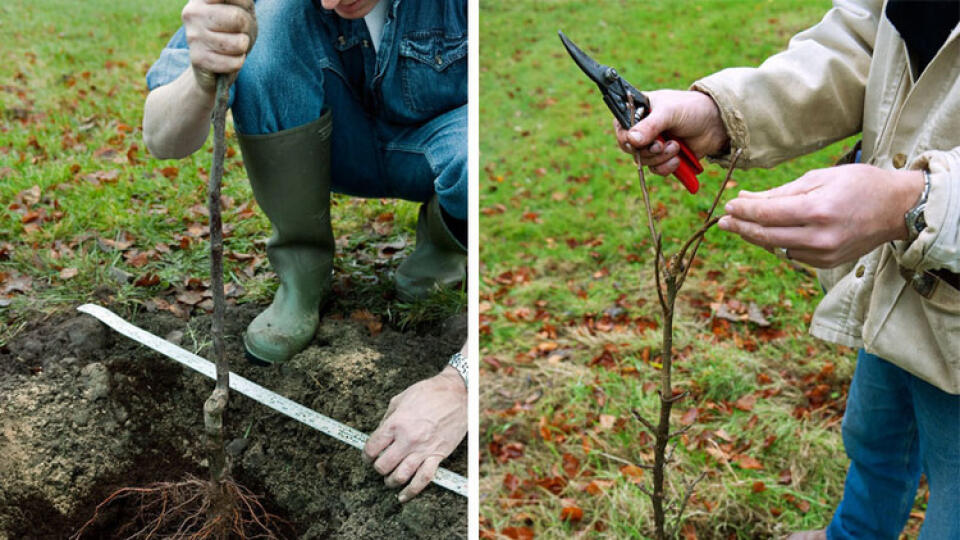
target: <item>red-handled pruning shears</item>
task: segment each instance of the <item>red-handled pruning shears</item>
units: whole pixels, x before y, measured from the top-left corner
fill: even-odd
[[[632,124],[645,118],[650,112],[650,103],[647,97],[620,76],[615,69],[598,63],[574,44],[563,32],[559,31],[559,36],[571,57],[586,75],[597,84],[602,93],[603,100],[624,129],[628,129]],[[665,145],[666,141],[675,140],[679,146],[679,155],[680,163],[674,174],[690,193],[696,193],[700,187],[696,175],[704,170],[696,156],[683,141],[671,137],[665,133],[656,139]],[[633,123],[629,117],[629,109],[630,99],[628,95],[632,97],[633,105],[635,109]]]

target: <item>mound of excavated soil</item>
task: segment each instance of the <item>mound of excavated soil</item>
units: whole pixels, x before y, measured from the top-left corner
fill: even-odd
[[[0,351],[0,538],[67,538],[91,516],[94,507],[117,488],[206,475],[202,440],[202,405],[212,388],[213,382],[115,333],[89,316],[66,313],[33,323]],[[371,467],[362,464],[359,451],[232,392],[226,427],[235,461],[234,478],[265,498],[267,509],[290,522],[288,536],[300,538],[454,538],[467,536],[466,499],[433,485],[404,506]],[[267,368],[252,366],[243,359],[241,335],[246,323],[257,313],[257,306],[234,306],[227,311],[227,349],[236,372],[280,394],[367,433],[375,429],[391,397],[413,383],[437,372],[465,338],[465,326],[459,320],[425,336],[386,329],[373,337],[364,325],[327,315],[311,347],[285,365]],[[196,317],[187,323],[168,314],[140,314],[132,322],[203,356],[210,350],[209,318]],[[117,525],[130,520],[134,508],[117,505],[108,510],[87,537],[110,538]],[[466,475],[466,443],[442,465]]]

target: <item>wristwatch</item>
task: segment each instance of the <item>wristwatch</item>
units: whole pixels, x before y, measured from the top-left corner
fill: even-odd
[[[463,379],[464,385],[469,388],[468,381],[468,362],[466,357],[460,351],[450,357],[448,364],[457,370],[457,371]]]
[[[908,242],[913,242],[926,227],[924,212],[927,203],[930,187],[930,180],[928,170],[923,170],[924,180],[924,187],[921,195],[914,207],[907,211],[904,216],[908,235]]]

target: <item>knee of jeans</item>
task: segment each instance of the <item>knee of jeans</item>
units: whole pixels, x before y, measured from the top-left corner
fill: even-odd
[[[265,133],[297,126],[318,118],[324,106],[323,71],[329,65],[324,48],[320,43],[318,24],[314,24],[312,2],[302,1],[259,1],[256,6],[259,31],[256,43],[248,55],[235,83],[234,115],[239,132],[248,134]]]
[[[437,191],[441,191],[466,189],[468,161],[465,145],[463,149],[457,145],[450,145],[446,150],[446,157],[439,159],[430,159],[435,163],[439,162],[437,173],[436,187]]]
[[[853,461],[865,465],[879,465],[890,466],[900,471],[900,467],[916,468],[920,465],[916,460],[916,423],[908,419],[907,424],[892,429],[864,416],[852,418],[845,416],[842,426],[842,439],[847,456]]]
[[[877,426],[871,425],[866,415],[858,414],[855,408],[850,408],[848,402],[848,408],[844,416],[842,423],[842,438],[847,454],[851,457],[864,453],[868,453],[875,449],[882,446],[883,442],[878,436]]]
[[[856,459],[860,455],[869,452],[869,430],[853,422],[848,422],[846,417],[842,424],[842,440],[846,454],[852,459]]]
[[[449,214],[458,219],[463,220],[467,220],[467,175],[465,170],[458,175],[450,175],[459,177],[458,181],[452,181],[443,177],[439,177],[435,182],[435,191],[439,199],[439,203]]]
[[[299,126],[319,118],[325,107],[325,94],[323,84],[323,68],[317,67],[315,72],[308,73],[290,72],[280,63],[251,58],[249,63],[244,66],[237,78],[233,111],[238,131],[244,134],[271,133]]]

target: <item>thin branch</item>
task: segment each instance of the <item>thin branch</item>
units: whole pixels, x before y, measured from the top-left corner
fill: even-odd
[[[686,252],[695,241],[699,244],[699,240],[701,240],[708,230],[720,220],[719,216],[714,218],[710,219],[697,231],[688,239],[679,251],[676,257],[682,261],[683,261],[685,257]],[[683,264],[684,268],[689,268],[690,264]],[[692,258],[688,260],[692,264]]]
[[[738,148],[732,158],[723,182],[716,195],[709,211],[708,211],[702,233],[693,248],[692,252],[679,281],[679,286],[682,286],[693,263],[695,257],[707,230],[720,220],[712,217],[715,210],[732,177],[732,175],[738,161],[742,154],[743,150]]]
[[[673,461],[673,455],[680,442],[680,439],[676,439],[671,447],[667,452],[665,460],[668,463]]]
[[[724,180],[716,195],[709,211],[705,219],[705,222],[710,220],[731,178],[737,163],[742,154],[742,149],[738,148],[732,157]]]
[[[721,218],[715,217],[705,223],[705,225],[690,237],[684,246],[679,255],[683,269],[678,281],[678,289],[682,286],[692,266],[698,250],[708,230],[718,223]],[[687,249],[694,240],[695,242],[691,254],[685,261],[684,256]]]
[[[660,238],[655,226],[655,218],[654,218],[647,185],[645,181],[645,175],[643,171],[643,167],[639,160],[639,152],[635,150],[633,154],[634,160],[637,167],[638,174],[638,178],[640,182],[643,198],[648,220],[648,224],[651,234],[651,238],[655,239]]]
[[[632,409],[633,414],[652,434],[656,434],[657,431],[655,426],[649,421],[639,413],[638,409]]]
[[[664,398],[662,392],[658,392],[660,395],[660,397],[663,402],[672,404],[680,401],[685,398],[689,395],[689,391],[684,391],[679,394],[673,395],[668,398]]]
[[[673,536],[676,536],[679,532],[679,530],[685,509],[694,491],[696,486],[706,475],[708,471],[702,471],[699,476],[687,485],[686,493],[677,513],[673,529]]]
[[[657,232],[648,190],[646,184],[642,164],[641,164],[638,150],[634,149],[632,153],[634,160],[637,167],[638,175],[640,181],[642,193],[652,239],[657,239],[659,236]],[[627,92],[628,108],[629,117],[633,123],[635,116],[635,105],[633,101],[633,96]],[[634,122],[630,127],[636,124]]]
[[[668,435],[668,439],[674,439],[672,438],[678,437],[682,435],[688,431],[693,427],[693,424],[691,424],[673,432]]]
[[[673,317],[677,295],[685,280],[707,231],[720,220],[713,215],[731,178],[734,167],[741,154],[739,149],[734,155],[724,180],[717,193],[700,229],[687,239],[678,253],[665,259],[661,235],[658,231],[648,188],[638,150],[633,148],[632,154],[636,167],[649,229],[655,252],[654,266],[655,284],[663,318],[662,335],[661,387],[658,392],[660,399],[660,421],[656,427],[635,409],[631,410],[639,422],[654,435],[655,444],[652,486],[651,490],[639,484],[639,489],[649,497],[653,506],[655,537],[659,540],[666,538],[665,534],[667,522],[665,514],[664,477],[668,463],[672,463],[674,453],[681,440],[680,436],[687,432],[692,426],[687,426],[674,432],[670,432],[670,414],[672,406],[689,395],[686,391],[674,396],[671,378],[672,364]],[[695,486],[705,476],[701,474],[690,486],[674,523],[679,524],[684,510]],[[632,95],[628,94],[628,112],[633,126],[635,107]]]
[[[658,297],[662,312],[665,314],[669,311],[666,300],[663,295],[662,272],[661,263],[663,259],[662,254],[662,238],[658,235],[656,239],[655,264],[655,284]]]
[[[636,168],[643,198],[644,206],[652,241],[654,242],[655,254],[655,278],[658,297],[661,307],[666,311],[666,302],[663,295],[661,279],[661,269],[663,253],[662,249],[661,236],[656,228],[650,197],[638,151],[637,149],[633,149],[632,154]],[[633,122],[635,111],[635,106],[632,95],[627,93],[629,119]]]
[[[653,467],[652,465],[642,464],[637,464],[623,458],[610,454],[603,452],[597,452],[598,455],[605,457],[611,460],[616,461],[629,466],[634,466],[643,469],[651,470]]]

